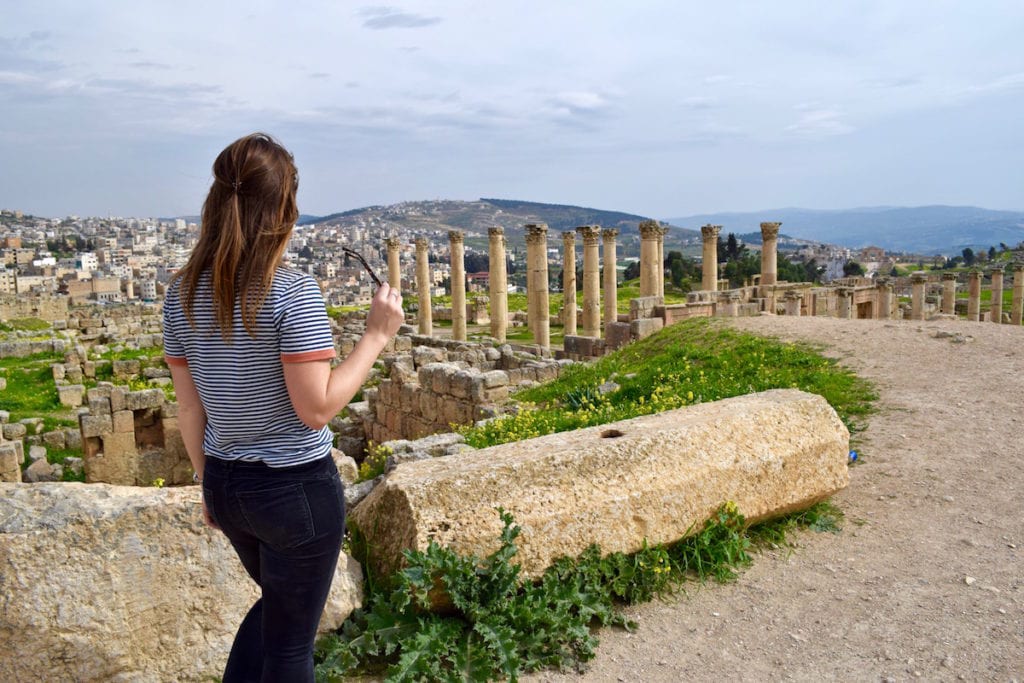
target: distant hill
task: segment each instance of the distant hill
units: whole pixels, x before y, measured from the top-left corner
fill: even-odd
[[[888,250],[924,254],[959,254],[963,248],[984,249],[1004,243],[1013,247],[1024,240],[1024,212],[991,210],[975,207],[926,206],[922,207],[869,207],[844,210],[815,210],[795,208],[773,209],[755,212],[706,214],[666,219],[670,224],[697,228],[708,223],[723,225],[723,233],[733,232],[737,234],[757,232],[761,221],[782,221],[781,233],[794,237],[856,248],[874,245]]]
[[[388,206],[370,206],[319,217],[305,216],[299,221],[299,225],[314,223],[329,225],[381,224],[394,226],[395,230],[448,230],[455,229],[485,233],[489,227],[503,227],[509,235],[521,236],[525,223],[547,223],[551,233],[569,230],[581,225],[599,225],[606,228],[618,228],[623,235],[637,234],[639,222],[650,217],[584,207],[488,198],[475,201],[437,200],[405,202]],[[692,238],[698,231],[672,227],[671,234],[677,240]]]

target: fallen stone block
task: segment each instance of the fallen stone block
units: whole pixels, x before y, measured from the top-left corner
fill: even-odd
[[[224,535],[202,524],[199,487],[145,488],[55,483],[0,485],[0,594],[12,599],[0,600],[0,640],[19,646],[0,648],[0,681],[209,681],[221,675],[237,626],[258,595],[258,590],[246,573]],[[342,553],[319,631],[335,629],[362,600],[362,576],[359,564]]]
[[[538,577],[558,556],[579,556],[590,544],[598,543],[604,552],[635,552],[647,543],[671,543],[700,528],[721,504],[730,500],[752,522],[808,507],[847,486],[849,433],[823,397],[795,390],[775,390],[464,453],[455,456],[407,463],[398,468],[353,511],[351,518],[366,537],[373,571],[389,573],[400,566],[403,549],[425,549],[431,539],[464,555],[484,556],[496,549],[502,525],[494,508],[504,507],[522,528],[517,559],[526,577]]]

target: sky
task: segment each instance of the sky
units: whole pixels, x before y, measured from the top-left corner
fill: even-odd
[[[400,201],[492,197],[587,206],[663,218],[703,213],[789,207],[835,209],[862,206],[972,205],[995,209],[1024,209],[1024,2],[995,0],[685,1],[463,1],[365,5],[334,0],[222,1],[0,0],[0,207],[43,216],[169,216],[198,214],[211,180],[212,159],[233,140],[257,129],[272,134],[293,152],[300,172],[299,209],[317,215]]]

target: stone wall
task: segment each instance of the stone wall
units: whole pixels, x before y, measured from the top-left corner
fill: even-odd
[[[161,389],[129,391],[123,387],[104,382],[87,392],[89,411],[79,414],[86,482],[149,486],[159,478],[169,485],[191,483],[192,469],[177,422],[177,404],[167,402]]]
[[[2,294],[0,298],[0,321],[22,318],[38,318],[50,322],[66,319],[69,305],[68,297],[64,296],[42,295],[15,295]]]
[[[385,377],[377,387],[365,391],[366,403],[350,405],[350,420],[361,422],[365,437],[377,443],[398,439],[417,439],[434,433],[451,431],[451,424],[468,424],[498,414],[514,388],[529,383],[543,382],[556,378],[566,361],[559,361],[504,345],[500,347],[441,339],[420,335],[409,335],[400,347],[410,346],[410,350],[390,354],[385,357]]]

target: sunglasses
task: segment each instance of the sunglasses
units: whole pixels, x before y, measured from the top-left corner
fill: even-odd
[[[342,248],[343,253],[356,259],[365,269],[378,288],[382,285],[382,282],[363,257],[357,252],[348,248]]]

